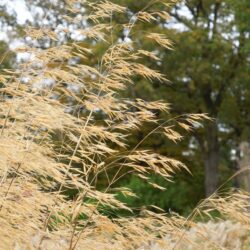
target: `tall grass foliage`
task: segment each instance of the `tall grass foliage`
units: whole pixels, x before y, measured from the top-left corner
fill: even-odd
[[[15,49],[15,53],[26,53],[27,58],[16,66],[14,70],[7,69],[1,72],[0,138],[0,194],[0,249],[149,249],[150,245],[157,244],[165,249],[182,249],[189,245],[200,250],[203,241],[212,248],[221,248],[216,243],[206,237],[205,229],[199,230],[196,236],[202,240],[198,245],[187,233],[191,228],[199,226],[195,222],[196,216],[209,215],[213,209],[240,222],[245,225],[249,225],[248,203],[249,195],[241,192],[233,192],[228,196],[224,197],[217,194],[202,202],[188,219],[173,213],[167,214],[154,206],[142,208],[140,216],[133,216],[133,210],[117,198],[118,193],[127,196],[134,196],[133,190],[118,186],[119,180],[127,175],[135,175],[155,188],[162,189],[158,184],[150,181],[150,174],[157,174],[169,181],[178,170],[189,171],[183,163],[175,159],[160,155],[148,149],[143,149],[143,141],[153,133],[162,133],[176,144],[183,137],[177,130],[190,131],[201,125],[202,120],[210,118],[203,114],[192,114],[175,117],[163,122],[157,115],[160,111],[171,115],[169,105],[163,101],[147,101],[140,99],[124,98],[121,94],[128,86],[135,85],[138,77],[151,81],[166,82],[166,77],[159,72],[140,63],[141,58],[146,57],[156,61],[160,60],[154,52],[135,48],[129,34],[139,22],[151,22],[158,18],[170,18],[164,9],[174,3],[169,0],[150,1],[144,9],[132,15],[127,8],[108,1],[87,1],[67,0],[67,10],[72,14],[64,19],[78,27],[74,32],[84,38],[84,42],[73,40],[44,49],[37,48],[37,42],[48,39],[56,44],[59,34],[52,30],[42,27],[27,27],[26,34],[30,40],[30,45]],[[134,130],[139,130],[146,123],[151,123],[156,127],[132,149],[128,149],[127,139]],[[171,41],[162,34],[146,33],[144,38],[157,45],[171,50]],[[100,42],[106,44],[107,48],[98,59],[96,65],[90,67],[91,58],[97,57],[92,49]],[[82,20],[78,15],[82,10],[81,5],[89,12],[87,19],[92,25],[81,29]],[[104,210],[130,211],[131,216],[121,217],[107,216]],[[112,15],[123,15],[127,23],[113,25]],[[113,35],[117,30],[126,31],[126,38],[115,40]],[[106,179],[106,187],[101,189],[97,186],[100,176]],[[162,11],[155,12],[150,9],[156,3],[162,5]],[[66,28],[60,31],[70,38],[70,30]],[[69,190],[74,191],[74,195],[69,197]]]

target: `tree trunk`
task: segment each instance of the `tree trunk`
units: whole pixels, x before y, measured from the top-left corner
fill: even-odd
[[[204,161],[205,171],[205,191],[206,197],[208,197],[215,192],[218,187],[219,179],[219,163],[220,157],[217,127],[216,124],[214,124],[207,129],[208,133],[207,135],[207,139],[205,143]]]
[[[204,163],[205,167],[205,189],[206,197],[208,197],[215,192],[218,187],[219,179],[219,173],[218,169],[219,161],[219,154],[217,150],[218,149],[214,149],[205,156],[205,158],[206,158]]]
[[[238,166],[238,170],[242,171],[242,173],[237,176],[237,180],[238,182],[240,187],[248,192],[250,192],[250,142],[241,142],[239,146],[239,153],[240,151],[239,157],[237,161]]]

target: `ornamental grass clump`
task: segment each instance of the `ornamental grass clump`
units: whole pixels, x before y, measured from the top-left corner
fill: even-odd
[[[163,9],[175,1],[151,1],[143,10],[130,16],[127,8],[108,1],[86,1],[68,0],[66,9],[69,14],[64,16],[66,22],[75,26],[74,31],[66,28],[60,31],[67,37],[71,38],[72,33],[77,34],[81,39],[69,39],[63,44],[59,42],[58,33],[45,27],[27,27],[26,34],[29,38],[29,45],[14,49],[16,53],[25,53],[29,56],[12,70],[3,70],[0,77],[1,83],[0,128],[0,194],[0,249],[145,249],[156,243],[166,249],[170,246],[179,247],[179,242],[201,248],[184,232],[197,225],[193,220],[186,219],[176,214],[167,214],[152,205],[154,212],[147,208],[143,208],[139,216],[133,216],[133,209],[118,199],[116,194],[121,193],[127,196],[135,196],[132,190],[116,185],[124,176],[132,174],[149,183],[155,188],[164,189],[150,180],[151,174],[157,174],[169,181],[177,171],[190,171],[182,162],[143,148],[143,139],[133,149],[129,148],[127,139],[133,131],[138,130],[147,122],[156,127],[146,137],[156,132],[165,134],[166,139],[176,143],[183,138],[179,129],[189,131],[195,129],[203,119],[210,119],[204,114],[194,114],[171,117],[169,104],[162,101],[147,101],[137,98],[124,98],[122,94],[129,86],[136,85],[136,79],[142,78],[148,81],[156,81],[163,84],[168,80],[160,72],[141,64],[140,59],[146,57],[157,61],[161,60],[151,51],[146,51],[136,47],[129,35],[138,22],[150,22],[158,18],[169,18],[165,10],[157,12],[149,11],[155,3],[161,4]],[[231,213],[235,219],[249,224],[248,213],[240,213],[241,209],[245,209],[245,196],[238,194],[232,197],[239,206],[232,206],[226,210],[226,205],[231,199],[212,197],[206,205],[213,206],[227,215]],[[143,34],[149,41],[165,48],[172,48],[170,40],[162,34]],[[130,216],[122,217],[108,216],[105,210],[130,212]],[[114,25],[112,21],[113,15],[122,15],[127,22]],[[116,30],[126,31],[126,38],[115,40],[113,35]],[[100,43],[105,44],[106,50],[100,55],[95,55],[95,47]],[[36,44],[45,40],[51,41],[51,47],[41,49]],[[171,119],[163,121],[158,116],[159,111],[167,113]],[[106,188],[99,188],[98,182],[100,177],[105,178]],[[91,24],[83,28],[81,17]],[[90,64],[92,57],[97,57],[96,64]],[[80,16],[83,7],[88,15]],[[166,240],[166,235],[170,236],[171,240]],[[238,198],[243,201],[237,203]]]

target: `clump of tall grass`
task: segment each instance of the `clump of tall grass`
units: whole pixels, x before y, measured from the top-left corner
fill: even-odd
[[[125,99],[120,93],[130,85],[136,84],[135,76],[151,81],[165,82],[167,78],[159,72],[140,63],[140,58],[145,56],[159,61],[153,52],[136,48],[128,36],[138,22],[149,22],[158,18],[169,18],[165,11],[151,12],[150,7],[156,2],[166,8],[171,1],[152,1],[141,11],[128,18],[128,9],[108,1],[99,1],[95,2],[85,1],[69,0],[67,9],[72,15],[64,18],[75,24],[82,21],[77,15],[81,10],[81,3],[89,12],[88,19],[93,25],[74,31],[85,38],[84,42],[73,41],[45,49],[36,48],[37,41],[44,39],[58,40],[57,33],[47,28],[27,28],[26,32],[32,41],[31,45],[16,49],[16,52],[24,52],[29,54],[29,59],[19,64],[15,70],[3,70],[0,79],[2,84],[0,114],[1,129],[0,190],[0,249],[22,248],[63,249],[139,249],[153,242],[163,245],[167,250],[169,245],[164,236],[170,235],[176,249],[180,240],[186,244],[193,244],[183,229],[189,229],[195,226],[194,215],[209,211],[200,209],[204,207],[211,209],[214,207],[226,215],[232,215],[235,219],[250,225],[247,211],[247,194],[232,194],[231,198],[212,197],[195,211],[190,220],[175,214],[166,215],[163,211],[153,212],[148,208],[144,208],[138,217],[133,216],[112,218],[101,211],[108,209],[133,211],[116,197],[118,192],[128,196],[136,195],[130,189],[114,186],[125,175],[133,174],[157,188],[162,189],[158,184],[149,182],[151,173],[157,174],[169,181],[178,170],[189,170],[181,161],[143,149],[143,140],[132,149],[128,151],[127,138],[135,130],[140,130],[144,123],[152,123],[156,127],[146,137],[155,132],[165,134],[166,139],[178,142],[183,137],[176,131],[177,127],[189,131],[195,128],[204,119],[209,119],[205,114],[189,114],[163,121],[157,115],[158,111],[170,113],[169,104],[162,101],[147,101],[140,99]],[[124,15],[127,23],[120,24],[119,30],[126,30],[126,39],[114,41],[113,34],[117,26],[111,22],[114,14]],[[145,35],[145,39],[167,48],[171,48],[171,41],[161,34],[151,33]],[[98,59],[98,63],[92,67],[88,62],[94,57],[92,48],[100,42],[104,42],[107,48]],[[99,176],[106,179],[107,186],[104,190],[97,187]],[[73,197],[69,198],[67,191],[75,192]],[[64,29],[67,36],[71,31]],[[50,244],[44,244],[50,238]],[[228,207],[232,200],[234,205]]]

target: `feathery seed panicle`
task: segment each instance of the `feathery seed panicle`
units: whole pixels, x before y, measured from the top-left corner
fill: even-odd
[[[128,41],[115,40],[113,33],[122,31],[111,22],[114,14],[122,15],[127,22],[120,26],[129,28],[127,39],[131,31],[138,21],[155,23],[158,17],[168,20],[169,16],[165,10],[150,12],[151,4],[161,3],[163,9],[176,1],[152,1],[142,10],[130,17],[131,12],[127,7],[108,1],[67,0],[66,10],[71,16],[63,16],[69,26],[76,27],[75,32],[81,36],[82,42],[72,37],[64,44],[60,44],[57,31],[42,27],[28,27],[25,32],[31,40],[30,45],[14,49],[18,53],[26,53],[30,55],[13,70],[5,70],[0,76],[1,85],[0,92],[0,188],[0,249],[125,249],[137,249],[148,248],[154,243],[166,249],[174,245],[191,244],[199,250],[201,246],[192,240],[185,230],[197,227],[195,222],[174,214],[155,213],[146,208],[142,208],[139,216],[133,215],[133,209],[118,199],[118,193],[128,196],[138,196],[131,190],[117,186],[118,181],[125,175],[133,174],[159,190],[165,188],[151,181],[151,174],[157,174],[169,181],[180,170],[189,171],[185,165],[178,160],[143,149],[143,142],[154,132],[162,132],[166,137],[174,142],[178,142],[183,136],[175,130],[179,128],[189,131],[201,126],[202,119],[210,119],[204,114],[185,115],[162,122],[156,112],[171,114],[169,104],[162,101],[150,101],[122,97],[121,92],[130,85],[135,85],[137,77],[154,82],[165,82],[166,78],[158,71],[138,62],[142,55],[159,62],[160,58],[154,53],[136,47],[132,38]],[[211,197],[203,207],[206,214],[213,208],[244,224],[249,224],[248,209],[249,194],[233,193],[227,198]],[[144,123],[151,123],[155,128],[131,150],[126,140],[134,130],[140,130]],[[156,42],[156,46],[172,49],[171,43],[165,35],[152,33],[145,36]],[[131,215],[123,218],[107,216],[107,211],[122,211],[128,211]],[[100,43],[107,48],[92,66],[96,48]],[[44,38],[51,40],[54,45],[47,49],[36,48]],[[83,7],[89,15],[83,18],[89,22],[86,27],[82,27],[82,18],[76,18]],[[98,181],[105,178],[106,185],[105,189],[100,189]],[[201,229],[200,238],[205,238]],[[159,211],[155,205],[150,208]],[[202,214],[202,211],[196,210],[196,214]]]

